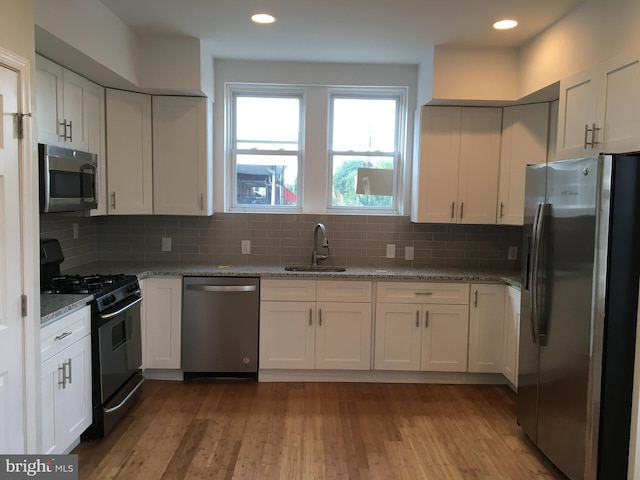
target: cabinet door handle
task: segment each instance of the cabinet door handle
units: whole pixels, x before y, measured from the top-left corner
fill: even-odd
[[[416,313],[416,327],[420,328],[419,310],[417,310]]]
[[[589,147],[594,148],[600,143],[596,139],[596,132],[600,130],[594,122],[591,129],[588,124],[585,124],[584,145],[584,149],[587,149],[588,145]],[[591,142],[588,142],[588,133],[591,132]]]
[[[114,192],[113,191],[111,195],[111,199],[112,209],[115,210],[116,208],[116,193]]]
[[[503,218],[504,214],[503,212],[504,210],[504,203],[502,202],[500,202],[500,210],[499,217],[502,218]]]
[[[452,220],[455,216],[455,202],[452,202],[451,207],[451,218]]]
[[[202,193],[200,195],[200,210],[204,210],[204,197]]]
[[[66,376],[66,380],[67,378],[69,384],[73,383],[72,382],[72,360],[70,357],[66,363],[65,361],[65,365],[68,365],[68,375]]]
[[[72,138],[72,121],[70,120],[68,124],[69,130],[69,136],[65,138],[67,139],[71,142],[73,141]],[[66,129],[65,127],[65,131],[66,133]]]
[[[318,311],[318,325],[321,326],[322,326],[322,311],[320,308]]]
[[[58,133],[58,137],[64,139],[68,138],[67,137],[66,131],[67,127],[66,119],[63,119],[63,122],[59,122],[58,124],[61,128],[62,126],[62,134]]]
[[[474,299],[474,306],[477,307],[478,305],[478,290],[475,290]]]
[[[54,341],[58,341],[72,334],[72,332],[63,332],[63,333],[59,335],[54,338]]]
[[[428,328],[429,326],[429,313],[428,309],[425,313],[425,328]]]
[[[464,207],[464,202],[462,202],[460,206],[460,219],[463,219]]]
[[[62,387],[63,389],[66,388],[66,371],[65,373],[66,367],[66,362],[65,362],[60,366],[58,366],[58,375],[59,379],[58,381],[58,385]]]
[[[312,308],[310,308],[309,311],[309,326],[312,326]]]

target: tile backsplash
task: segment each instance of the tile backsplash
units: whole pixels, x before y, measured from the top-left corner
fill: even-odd
[[[511,269],[520,269],[520,250],[522,239],[522,227],[514,226],[429,224],[414,224],[406,217],[355,215],[267,214],[217,213],[212,217],[163,216],[131,216],[73,217],[56,214],[41,215],[41,238],[59,238],[65,255],[64,269],[88,263],[96,260],[117,261],[195,262],[222,265],[261,265],[309,263],[311,258],[313,228],[318,221],[325,224],[330,247],[330,256],[326,263],[345,266],[402,267],[473,267]],[[509,246],[519,247],[517,260],[507,260]],[[250,240],[251,254],[241,253],[241,240]],[[414,260],[405,260],[405,247],[414,247]],[[170,238],[171,251],[162,251],[162,238]],[[386,258],[387,245],[395,245],[395,258]],[[73,237],[73,223],[78,224],[78,238]]]

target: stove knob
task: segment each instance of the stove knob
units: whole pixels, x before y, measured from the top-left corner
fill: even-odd
[[[131,293],[136,291],[140,288],[139,287],[137,283],[136,283],[129,285],[127,288],[127,293]]]
[[[112,294],[105,298],[104,297],[103,303],[105,306],[111,304],[115,302],[116,298],[113,294]]]

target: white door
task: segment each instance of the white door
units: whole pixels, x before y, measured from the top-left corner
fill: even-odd
[[[422,322],[421,371],[453,372],[466,372],[467,368],[469,317],[469,305],[450,305],[424,304]]]
[[[375,347],[374,369],[382,370],[418,371],[420,367],[421,332],[421,316],[422,306],[418,304],[402,304],[380,303],[376,307]]]
[[[16,72],[0,66],[0,109],[2,113],[0,120],[0,262],[2,266],[0,274],[0,452],[7,454],[12,453],[21,453],[25,452],[24,432],[23,371],[21,301],[21,288],[22,282],[21,259],[19,176],[18,134],[15,114],[18,110],[18,76]]]

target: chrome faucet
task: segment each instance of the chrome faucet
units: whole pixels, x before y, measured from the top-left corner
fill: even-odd
[[[328,251],[329,245],[328,240],[326,236],[326,229],[323,223],[317,223],[314,228],[313,237],[313,247],[311,263],[313,265],[318,265],[318,260],[324,260],[328,258]],[[322,248],[327,248],[326,254],[320,255],[318,254],[317,239],[317,234],[318,230],[322,230]]]

